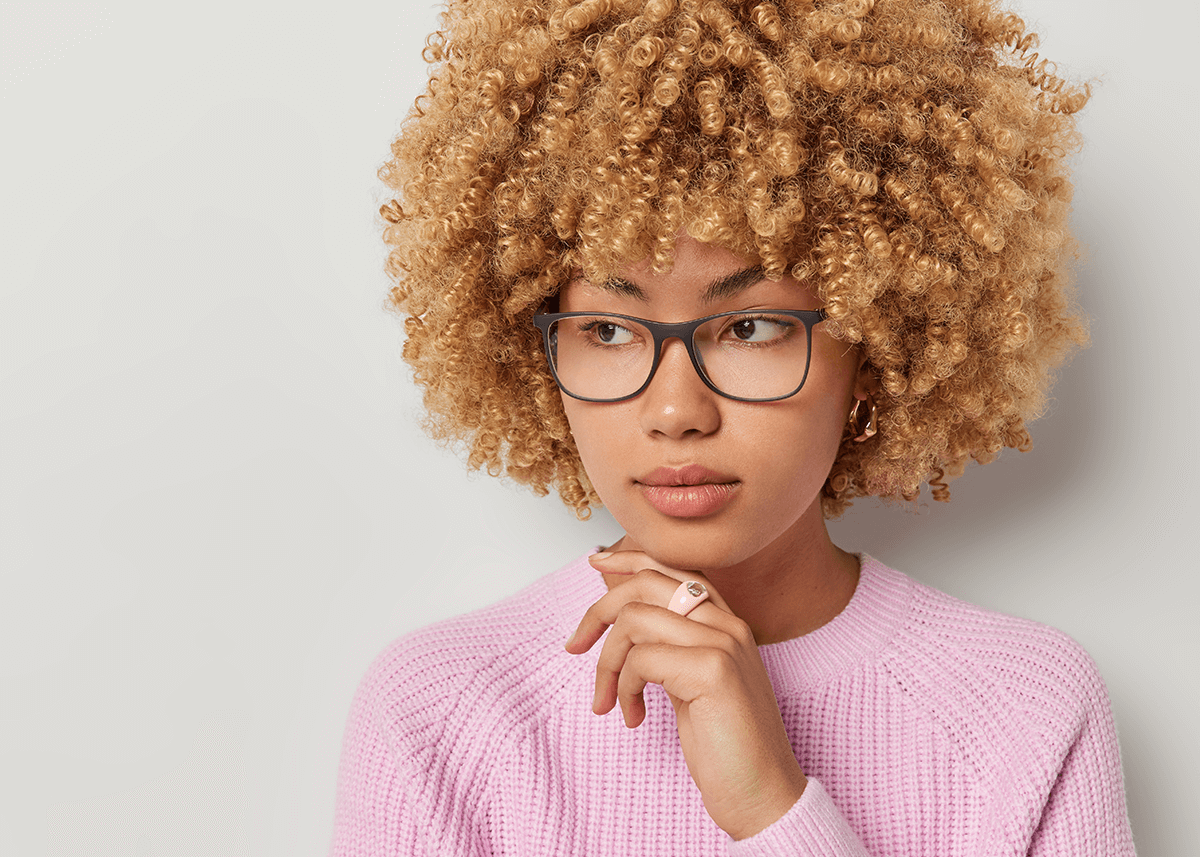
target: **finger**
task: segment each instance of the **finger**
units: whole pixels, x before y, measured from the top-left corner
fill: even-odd
[[[627,581],[611,589],[586,611],[572,636],[565,645],[567,651],[576,655],[589,650],[613,623],[624,605],[634,601],[640,601],[665,607],[682,581],[652,569],[643,569]],[[687,619],[716,628],[739,639],[744,637],[744,623],[724,607],[712,602],[720,597],[710,588],[710,598],[689,612]],[[712,586],[704,577],[694,573],[686,579],[701,581],[707,588]],[[682,578],[682,573],[675,571]]]
[[[585,612],[566,647],[569,652],[580,653],[589,649],[599,638],[607,627],[612,625],[623,606],[632,601],[666,604],[669,594],[664,597],[662,593],[666,590],[673,591],[679,584],[657,570],[643,569],[627,581],[611,589],[589,607]]]
[[[716,588],[702,572],[694,570],[681,570],[662,565],[641,551],[618,551],[610,554],[603,559],[597,560],[598,554],[589,557],[594,567],[606,574],[612,573],[630,576],[630,580],[635,579],[640,572],[648,570],[655,571],[664,577],[670,579],[670,590],[672,594],[679,583],[695,580],[704,584],[709,591],[709,600],[726,612],[732,612]]]
[[[722,676],[727,675],[732,661],[724,650],[702,647],[682,647],[664,643],[638,645],[630,650],[619,676],[617,694],[626,725],[632,729],[641,723],[645,716],[644,687],[651,683],[662,685],[672,698],[685,702],[692,702],[719,684]]]
[[[669,574],[677,570],[656,561],[643,551],[635,550],[616,550],[599,552],[588,556],[589,561],[594,567],[603,568],[604,573],[613,574],[631,575],[645,568],[651,568]]]
[[[603,552],[589,556],[589,562],[598,570],[606,574],[615,574],[632,576],[643,569],[652,569],[678,582],[690,580],[698,580],[706,585],[710,593],[710,599],[723,610],[730,611],[729,606],[701,572],[694,570],[681,570],[669,567],[658,562],[642,551],[630,550]]]
[[[616,703],[618,679],[630,650],[637,645],[667,643],[682,647],[713,647],[728,648],[736,644],[726,634],[704,623],[696,622],[658,606],[632,600],[623,607],[605,641],[597,662],[593,710],[597,714],[608,713]]]
[[[610,590],[588,608],[565,647],[570,653],[579,654],[588,650],[603,635],[606,628],[612,625],[623,606],[634,600],[665,607],[682,581],[653,569],[642,569],[625,582]],[[707,624],[720,627],[725,621],[722,616],[733,618],[731,614],[714,604],[710,604],[711,595],[709,600],[700,604],[688,615]],[[700,575],[691,578],[706,583]]]

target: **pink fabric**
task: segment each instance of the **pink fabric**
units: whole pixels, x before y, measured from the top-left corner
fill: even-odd
[[[598,717],[590,712],[597,647],[584,656],[570,656],[561,647],[586,608],[605,591],[602,579],[583,558],[492,607],[425,628],[394,643],[374,662],[355,699],[344,744],[332,854],[338,857],[413,855],[754,855],[927,855],[941,857],[1013,855],[1133,855],[1117,741],[1105,689],[1089,656],[1066,635],[1038,624],[981,610],[916,582],[864,555],[860,583],[844,612],[810,635],[761,648],[789,736],[810,785],[788,813],[761,833],[735,843],[706,815],[679,748],[671,705],[658,685],[646,688],[647,721],[634,731],[623,727],[619,710]]]

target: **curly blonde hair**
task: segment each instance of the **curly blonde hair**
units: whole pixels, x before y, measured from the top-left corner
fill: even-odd
[[[650,257],[655,271],[668,269],[679,232],[757,260],[771,279],[789,275],[810,285],[827,308],[827,331],[860,348],[879,378],[877,436],[864,444],[845,439],[821,496],[826,515],[836,515],[861,494],[913,499],[927,480],[936,500],[949,498],[945,481],[971,461],[988,462],[1004,447],[1029,448],[1026,422],[1043,410],[1051,372],[1087,334],[1069,301],[1068,264],[1075,250],[1067,225],[1071,192],[1065,156],[1078,144],[1073,115],[1088,100],[1088,88],[1064,84],[1020,19],[985,0],[789,0],[783,3],[694,0],[452,0],[424,53],[433,70],[379,174],[396,197],[382,207],[393,307],[405,317],[405,356],[423,390],[432,435],[467,446],[469,466],[512,477],[544,495],[551,485],[583,517],[598,499],[582,466],[531,316],[578,270],[603,279],[628,262]]]

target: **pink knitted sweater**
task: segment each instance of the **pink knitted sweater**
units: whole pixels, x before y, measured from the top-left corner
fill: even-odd
[[[634,731],[623,726],[619,709],[599,717],[590,712],[598,645],[585,655],[569,656],[562,647],[585,609],[606,591],[602,579],[583,558],[492,607],[427,627],[394,643],[374,662],[356,697],[345,737],[332,854],[341,857],[412,855],[632,855],[937,855],[1076,855],[1090,857],[1133,854],[1116,736],[1104,686],[1087,654],[1067,636],[1044,626],[979,609],[937,592],[863,555],[861,580],[847,608],[827,625],[804,637],[761,647],[791,742],[810,783],[788,814],[755,836],[734,843],[707,815],[685,766],[669,701],[659,685],[646,688],[647,720]]]

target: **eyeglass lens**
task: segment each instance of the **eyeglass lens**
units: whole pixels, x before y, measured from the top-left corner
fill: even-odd
[[[805,378],[808,359],[808,330],[803,322],[792,316],[756,312],[713,318],[699,327],[692,338],[701,371],[718,390],[727,395],[747,399],[770,399],[794,394]],[[655,344],[652,332],[634,320],[602,315],[586,315],[558,319],[550,329],[554,366],[559,382],[569,394],[590,399],[619,399],[633,395],[646,383],[654,366]]]

